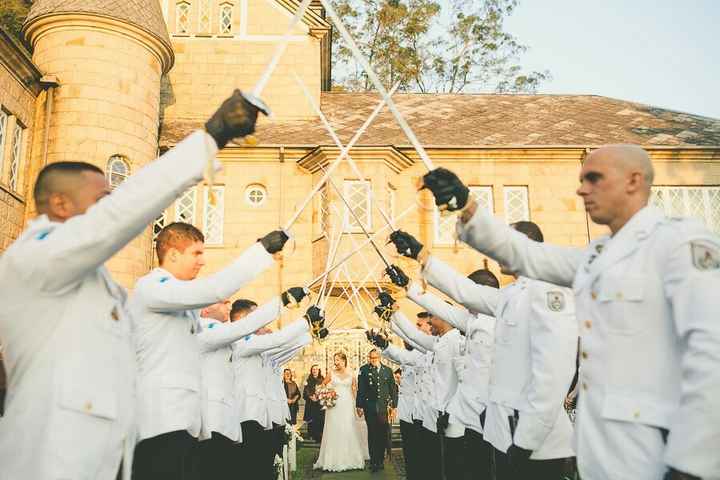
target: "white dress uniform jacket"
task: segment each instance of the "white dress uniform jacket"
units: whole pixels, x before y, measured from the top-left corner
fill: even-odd
[[[430,347],[432,352],[432,359],[430,369],[432,384],[430,395],[430,405],[434,411],[435,423],[440,412],[446,412],[449,404],[456,392],[458,384],[458,379],[453,360],[460,355],[462,336],[457,329],[452,329],[441,336],[437,337],[425,334],[413,325],[409,321],[404,315],[399,315],[395,312],[393,319],[409,338],[426,348]],[[451,421],[445,432],[446,437],[455,438],[463,436],[465,425]],[[436,432],[436,425],[432,426],[427,424],[425,417],[422,426]]]
[[[402,375],[398,393],[398,399],[397,414],[399,420],[408,423],[413,423],[413,416],[415,408],[415,399],[420,393],[416,386],[416,379],[421,373],[420,367],[414,366],[426,356],[417,349],[409,350],[397,347],[390,344],[383,352],[390,360],[400,365],[402,369]],[[410,359],[408,362],[406,356]]]
[[[200,343],[195,334],[200,332],[199,309],[226,299],[272,264],[273,260],[259,242],[248,249],[228,267],[210,276],[190,281],[180,281],[162,268],[157,268],[139,280],[129,303],[135,325],[134,334],[138,366],[138,423],[140,440],[175,431],[187,430],[190,435],[198,438],[201,428],[201,398],[200,394],[201,370]],[[226,345],[243,336],[246,332],[235,332],[234,338],[225,339]],[[208,330],[206,335],[211,336],[219,331]]]
[[[271,394],[275,389],[270,387],[267,365],[273,360],[273,355],[284,351],[301,342],[311,342],[308,325],[304,318],[296,321],[279,331],[263,335],[249,335],[233,344],[233,364],[235,371],[235,393],[238,404],[240,422],[255,421],[266,429],[272,428],[272,420],[269,405]],[[280,382],[279,377],[275,377]]]
[[[102,264],[145,229],[180,193],[201,180],[206,163],[217,151],[214,141],[206,133],[196,132],[158,160],[149,164],[81,215],[62,223],[51,222],[44,215],[31,222],[28,228],[6,251],[0,259],[0,338],[5,347],[4,360],[8,376],[8,393],[5,416],[0,420],[0,478],[35,480],[54,479],[93,480],[115,480],[123,456],[125,479],[130,476],[135,437],[135,359],[125,293],[112,279]]]
[[[547,283],[521,278],[514,284],[500,290],[474,283],[435,257],[430,257],[422,271],[428,282],[471,310],[496,317],[494,360],[490,375],[490,393],[485,426],[485,440],[504,453],[513,442],[520,447],[534,451],[530,459],[537,460],[569,457],[574,455],[571,445],[573,431],[571,422],[563,408],[563,402],[574,375],[577,349],[577,325],[570,291]],[[513,438],[508,417],[514,416],[514,410],[519,411],[519,421]]]
[[[720,241],[697,221],[668,219],[655,207],[644,207],[614,237],[602,237],[583,250],[534,242],[486,214],[479,212],[465,225],[457,224],[463,241],[525,275],[564,285],[573,285],[582,340],[579,405],[576,422],[578,462],[581,475],[587,480],[619,479],[650,480],[661,478],[667,465],[704,479],[720,479],[720,423],[720,323],[717,316],[720,308]],[[670,430],[665,445],[661,429]]]
[[[312,336],[306,332],[297,335],[288,345],[269,351],[262,354],[267,381],[268,395],[268,403],[269,417],[271,424],[284,426],[290,419],[290,410],[287,401],[287,395],[284,388],[283,377],[283,366],[301,351],[306,346],[312,342]]]
[[[433,315],[441,318],[462,332],[465,336],[461,344],[461,355],[452,360],[458,377],[458,386],[455,394],[447,407],[447,411],[457,422],[482,434],[483,429],[480,417],[485,410],[488,398],[490,375],[494,346],[494,333],[495,319],[490,316],[471,312],[464,308],[450,305],[435,295],[424,292],[418,285],[413,283],[408,290],[408,297]]]

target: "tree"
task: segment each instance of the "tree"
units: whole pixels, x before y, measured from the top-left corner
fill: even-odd
[[[504,29],[504,21],[516,8],[519,0],[335,0],[336,9],[366,57],[386,87],[399,82],[402,91],[457,93],[465,91],[481,91],[490,89],[500,92],[534,92],[543,81],[550,78],[549,72],[524,72],[518,61],[527,48]],[[373,86],[338,33],[334,30],[333,41],[335,54],[333,64],[335,76],[341,88],[354,91],[371,90]]]
[[[18,37],[20,37],[22,25],[29,11],[32,1],[30,0],[3,0],[0,6],[0,27],[1,27]]]

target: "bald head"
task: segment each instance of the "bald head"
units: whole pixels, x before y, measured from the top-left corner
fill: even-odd
[[[592,152],[586,161],[595,160],[609,162],[622,172],[627,174],[640,173],[646,185],[648,194],[652,186],[654,179],[654,169],[650,158],[647,152],[641,147],[636,145],[622,144],[604,146]]]

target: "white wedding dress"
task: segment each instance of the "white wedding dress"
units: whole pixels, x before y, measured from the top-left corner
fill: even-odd
[[[329,385],[337,392],[338,396],[335,407],[326,410],[325,421],[319,456],[313,468],[334,472],[338,472],[364,468],[366,459],[369,459],[367,440],[367,430],[363,419],[356,416],[355,399],[352,390],[354,374],[350,373],[345,377],[341,377],[335,373]]]

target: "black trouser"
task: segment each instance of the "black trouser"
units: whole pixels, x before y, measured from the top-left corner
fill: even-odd
[[[447,437],[440,437],[444,444],[444,463],[443,467],[446,480],[462,480],[467,475],[467,471],[465,463],[465,441],[464,437],[451,438]]]
[[[567,469],[568,459],[564,458],[543,460],[529,460],[520,465],[510,465],[506,454],[493,448],[496,468],[496,480],[563,480],[566,474]]]
[[[4,402],[6,394],[6,389],[4,388],[0,388],[0,416],[4,416]],[[0,368],[2,368],[1,365]]]
[[[380,466],[384,463],[385,452],[387,448],[388,430],[389,426],[386,412],[379,412],[374,408],[366,408],[364,411],[364,416],[368,431],[368,442],[371,465]]]
[[[241,422],[242,434],[243,454],[244,466],[242,472],[243,475],[254,480],[275,480],[277,476],[274,464],[276,449],[275,435],[273,431],[264,429],[258,422],[252,421]]]
[[[491,479],[492,471],[492,461],[493,449],[491,445],[484,440],[483,435],[469,428],[465,430],[464,443],[466,478],[469,480],[478,480]]]
[[[290,414],[290,423],[294,426],[297,422],[297,417],[299,408],[299,404],[297,402],[289,406]]]
[[[442,478],[442,465],[440,455],[440,438],[438,434],[427,429],[421,426],[421,422],[415,422],[418,427],[418,458],[419,456],[418,466],[419,478],[423,480],[438,480]]]
[[[235,455],[237,455],[237,450],[234,442],[226,437],[214,431],[211,439],[198,442],[196,446],[193,461],[193,475],[196,480],[205,480],[228,479],[237,472]]]
[[[419,456],[418,455],[418,438],[419,432],[418,427],[414,424],[400,420],[400,431],[402,439],[402,446],[405,465],[406,477],[407,480],[415,480],[419,478],[418,467]]]
[[[135,448],[132,470],[132,480],[191,480],[192,453],[197,440],[184,430],[171,432],[140,441]]]

